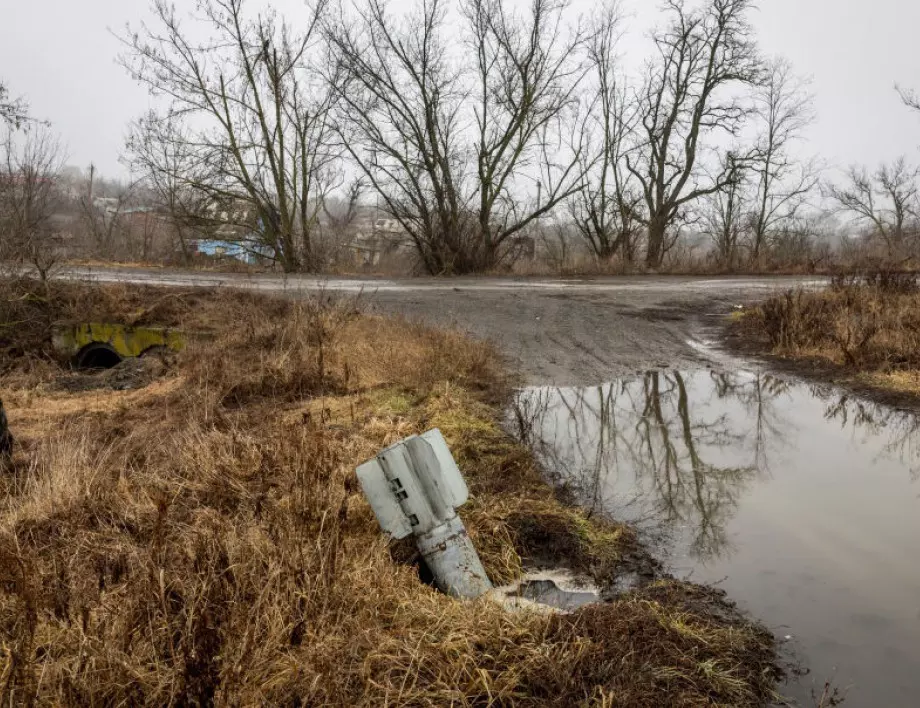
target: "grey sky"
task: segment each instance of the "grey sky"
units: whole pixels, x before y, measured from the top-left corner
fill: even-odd
[[[893,89],[895,81],[920,89],[920,60],[916,55],[917,29],[920,25],[920,3],[897,0],[765,0],[754,17],[763,51],[788,57],[800,74],[812,77],[818,120],[802,150],[819,155],[835,167],[854,162],[872,164],[904,154],[920,162],[920,116],[905,110]],[[119,43],[110,33],[147,16],[148,0],[32,0],[4,3],[0,24],[0,75],[14,94],[28,98],[34,115],[51,121],[68,147],[71,165],[85,166],[94,161],[103,173],[111,175],[123,172],[117,161],[127,123],[151,105],[147,92],[136,86],[116,63]],[[659,13],[655,0],[632,0],[626,3],[632,14],[624,50],[627,54],[643,51],[643,32],[654,23]],[[278,0],[272,4],[292,17],[302,14],[301,0]],[[594,2],[580,0],[577,10],[588,11]],[[177,0],[178,5],[191,4],[191,0]]]

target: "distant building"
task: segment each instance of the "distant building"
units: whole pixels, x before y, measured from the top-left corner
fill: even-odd
[[[382,258],[389,256],[408,254],[412,251],[414,246],[412,240],[397,220],[390,218],[383,218],[363,217],[357,221],[353,238],[346,244],[346,248],[351,254],[357,265],[368,267],[376,266],[380,264]]]
[[[119,212],[122,201],[120,198],[114,197],[95,197],[92,202],[94,209],[101,212],[112,214]]]
[[[271,249],[250,238],[237,241],[231,241],[216,239],[199,239],[191,242],[190,245],[196,253],[218,259],[230,259],[251,265],[255,265],[272,257]]]
[[[242,202],[236,202],[230,205],[213,203],[205,209],[207,218],[218,225],[215,234],[218,240],[235,240],[248,230],[252,228],[256,220],[252,214],[252,208],[250,204]]]

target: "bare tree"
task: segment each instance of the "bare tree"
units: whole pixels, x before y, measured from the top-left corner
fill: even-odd
[[[751,259],[757,265],[773,230],[781,221],[794,219],[819,181],[818,171],[814,162],[797,160],[792,156],[790,149],[814,119],[812,96],[808,94],[802,81],[795,77],[787,60],[775,59],[770,64],[764,81],[754,93],[754,106],[762,131],[756,155],[750,162],[750,169],[755,177],[756,187],[751,216]]]
[[[736,179],[729,181],[719,190],[702,198],[703,203],[702,218],[704,231],[712,238],[719,263],[722,267],[732,271],[739,262],[747,225],[748,207],[747,199],[750,175],[746,170],[738,170]]]
[[[903,256],[908,237],[913,235],[910,222],[918,213],[918,169],[912,166],[902,157],[889,164],[882,164],[872,175],[864,168],[853,166],[847,172],[847,183],[843,186],[828,184],[827,195],[838,204],[840,209],[853,215],[858,223],[870,226],[885,243],[889,258]]]
[[[470,51],[475,55],[475,88],[472,99],[477,136],[476,191],[478,198],[478,236],[481,241],[480,267],[492,267],[501,260],[502,251],[517,234],[580,189],[580,156],[583,149],[576,113],[579,89],[588,69],[579,56],[587,35],[579,27],[567,32],[563,22],[568,0],[531,0],[525,15],[509,10],[505,0],[464,0],[463,9],[471,30]],[[536,197],[522,193],[522,180],[537,179]],[[565,145],[566,122],[575,137],[575,145]]]
[[[461,273],[496,267],[514,250],[515,241],[526,227],[550,212],[577,189],[578,149],[565,142],[584,69],[575,57],[584,37],[580,31],[567,33],[561,22],[565,5],[555,0],[533,0],[525,17],[509,10],[502,0],[466,0],[461,10],[468,31],[469,51],[455,57],[445,39],[448,6],[441,0],[422,0],[404,17],[393,16],[384,1],[368,0],[357,11],[357,18],[344,17],[330,26],[328,34],[337,70],[343,73],[338,85],[341,108],[339,128],[343,143],[383,201],[386,212],[397,220],[412,240],[426,269],[432,273]],[[580,131],[571,132],[577,143]]]
[[[192,241],[196,238],[214,238],[223,224],[219,216],[224,211],[215,209],[215,198],[211,190],[198,187],[209,182],[209,167],[198,162],[196,150],[187,134],[177,134],[182,128],[175,123],[159,121],[156,115],[151,114],[132,124],[127,141],[127,159],[133,173],[143,175],[144,184],[153,194],[155,203],[168,222],[174,244],[185,264],[190,264],[192,257]]]
[[[60,258],[60,235],[52,220],[57,204],[56,180],[63,164],[63,153],[59,143],[44,127],[30,131],[16,138],[10,130],[0,146],[0,255],[0,261],[31,265],[42,281],[47,281],[51,270]]]
[[[456,262],[467,252],[470,226],[463,199],[462,170],[460,108],[464,96],[459,73],[450,63],[443,35],[445,10],[440,0],[427,0],[400,21],[390,15],[385,4],[371,0],[355,10],[357,17],[343,16],[329,26],[328,37],[337,71],[342,71],[339,83],[340,111],[337,126],[343,145],[383,200],[385,211],[401,225],[413,242],[426,271],[437,273],[464,267]]]
[[[175,170],[177,163],[169,160],[146,160],[149,170],[161,172],[160,182],[179,180],[193,192],[206,194],[216,204],[247,204],[250,209],[229,209],[228,213],[255,212],[251,224],[261,242],[286,271],[319,267],[313,248],[313,235],[325,195],[337,179],[338,151],[332,147],[328,117],[334,96],[308,59],[314,51],[325,0],[318,1],[304,30],[298,34],[272,11],[247,18],[244,0],[200,0],[191,19],[210,28],[213,37],[206,42],[197,42],[168,0],[154,0],[155,27],[144,26],[124,39],[129,49],[121,61],[136,80],[170,101],[169,110],[157,120],[171,127],[157,136],[179,143],[165,151],[183,155],[182,166],[193,165],[191,172]],[[129,150],[143,149],[132,143]]]
[[[751,110],[733,90],[757,84],[762,78],[762,65],[747,18],[752,0],[710,0],[702,9],[688,9],[683,0],[666,0],[665,9],[671,18],[668,27],[653,34],[658,57],[647,65],[645,83],[636,97],[640,118],[638,147],[635,153],[626,153],[627,167],[640,183],[646,207],[645,220],[648,232],[646,265],[653,268],[661,265],[667,245],[666,234],[684,206],[704,196],[717,192],[737,177],[735,170],[748,156],[738,154],[735,159],[721,161],[727,170],[710,179],[697,170],[697,163],[706,148],[706,139],[714,133],[737,136]]]
[[[619,252],[626,262],[632,262],[640,227],[642,197],[625,165],[624,157],[635,127],[633,107],[627,103],[625,83],[617,73],[616,47],[621,19],[619,4],[615,0],[603,8],[588,45],[588,58],[596,84],[596,93],[591,97],[588,111],[591,136],[599,142],[592,150],[590,146],[582,153],[583,177],[579,190],[570,201],[571,216],[580,234],[598,259],[608,260]]]
[[[28,119],[28,107],[23,100],[12,98],[6,85],[0,80],[0,125],[4,125],[8,128],[18,128],[24,124]]]

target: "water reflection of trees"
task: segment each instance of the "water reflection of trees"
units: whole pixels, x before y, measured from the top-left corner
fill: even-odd
[[[808,402],[799,396],[792,397],[789,383],[768,374],[657,371],[590,389],[532,389],[520,395],[514,411],[520,436],[532,445],[549,470],[591,511],[611,511],[628,520],[682,528],[693,557],[704,560],[730,551],[726,528],[753,479],[769,474],[772,458],[784,450],[791,450],[789,412]],[[823,403],[825,419],[838,422],[843,430],[884,441],[884,454],[907,464],[914,479],[920,479],[920,419],[915,415],[827,389],[813,388],[810,395]]]
[[[825,419],[838,422],[843,430],[849,430],[856,434],[881,437],[884,441],[884,453],[908,467],[912,480],[920,480],[920,417],[913,413],[852,396],[836,394],[829,390],[814,386],[811,390],[814,396],[826,401]]]
[[[652,371],[632,380],[586,389],[541,389],[519,397],[516,413],[520,434],[536,448],[550,470],[554,470],[574,489],[580,501],[593,511],[614,510],[638,521],[650,520],[683,526],[690,535],[690,553],[702,559],[723,554],[728,548],[726,525],[751,480],[768,469],[770,443],[780,435],[781,424],[771,403],[786,391],[786,383],[772,377],[713,373],[686,375],[679,372]],[[626,488],[634,490],[634,496],[623,495]]]

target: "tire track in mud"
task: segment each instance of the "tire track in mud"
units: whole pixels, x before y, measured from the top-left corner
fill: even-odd
[[[517,292],[512,295],[468,290],[434,293],[414,293],[410,299],[391,293],[377,293],[372,302],[383,311],[395,311],[430,324],[453,325],[491,341],[517,366],[526,384],[580,385],[600,383],[632,372],[663,367],[694,368],[719,363],[706,357],[705,350],[691,345],[707,328],[712,316],[727,315],[739,297],[738,293],[688,292],[685,298],[675,303],[673,290],[644,289],[640,291],[604,292],[568,296],[564,293]],[[761,290],[751,294],[748,299],[759,297]]]

